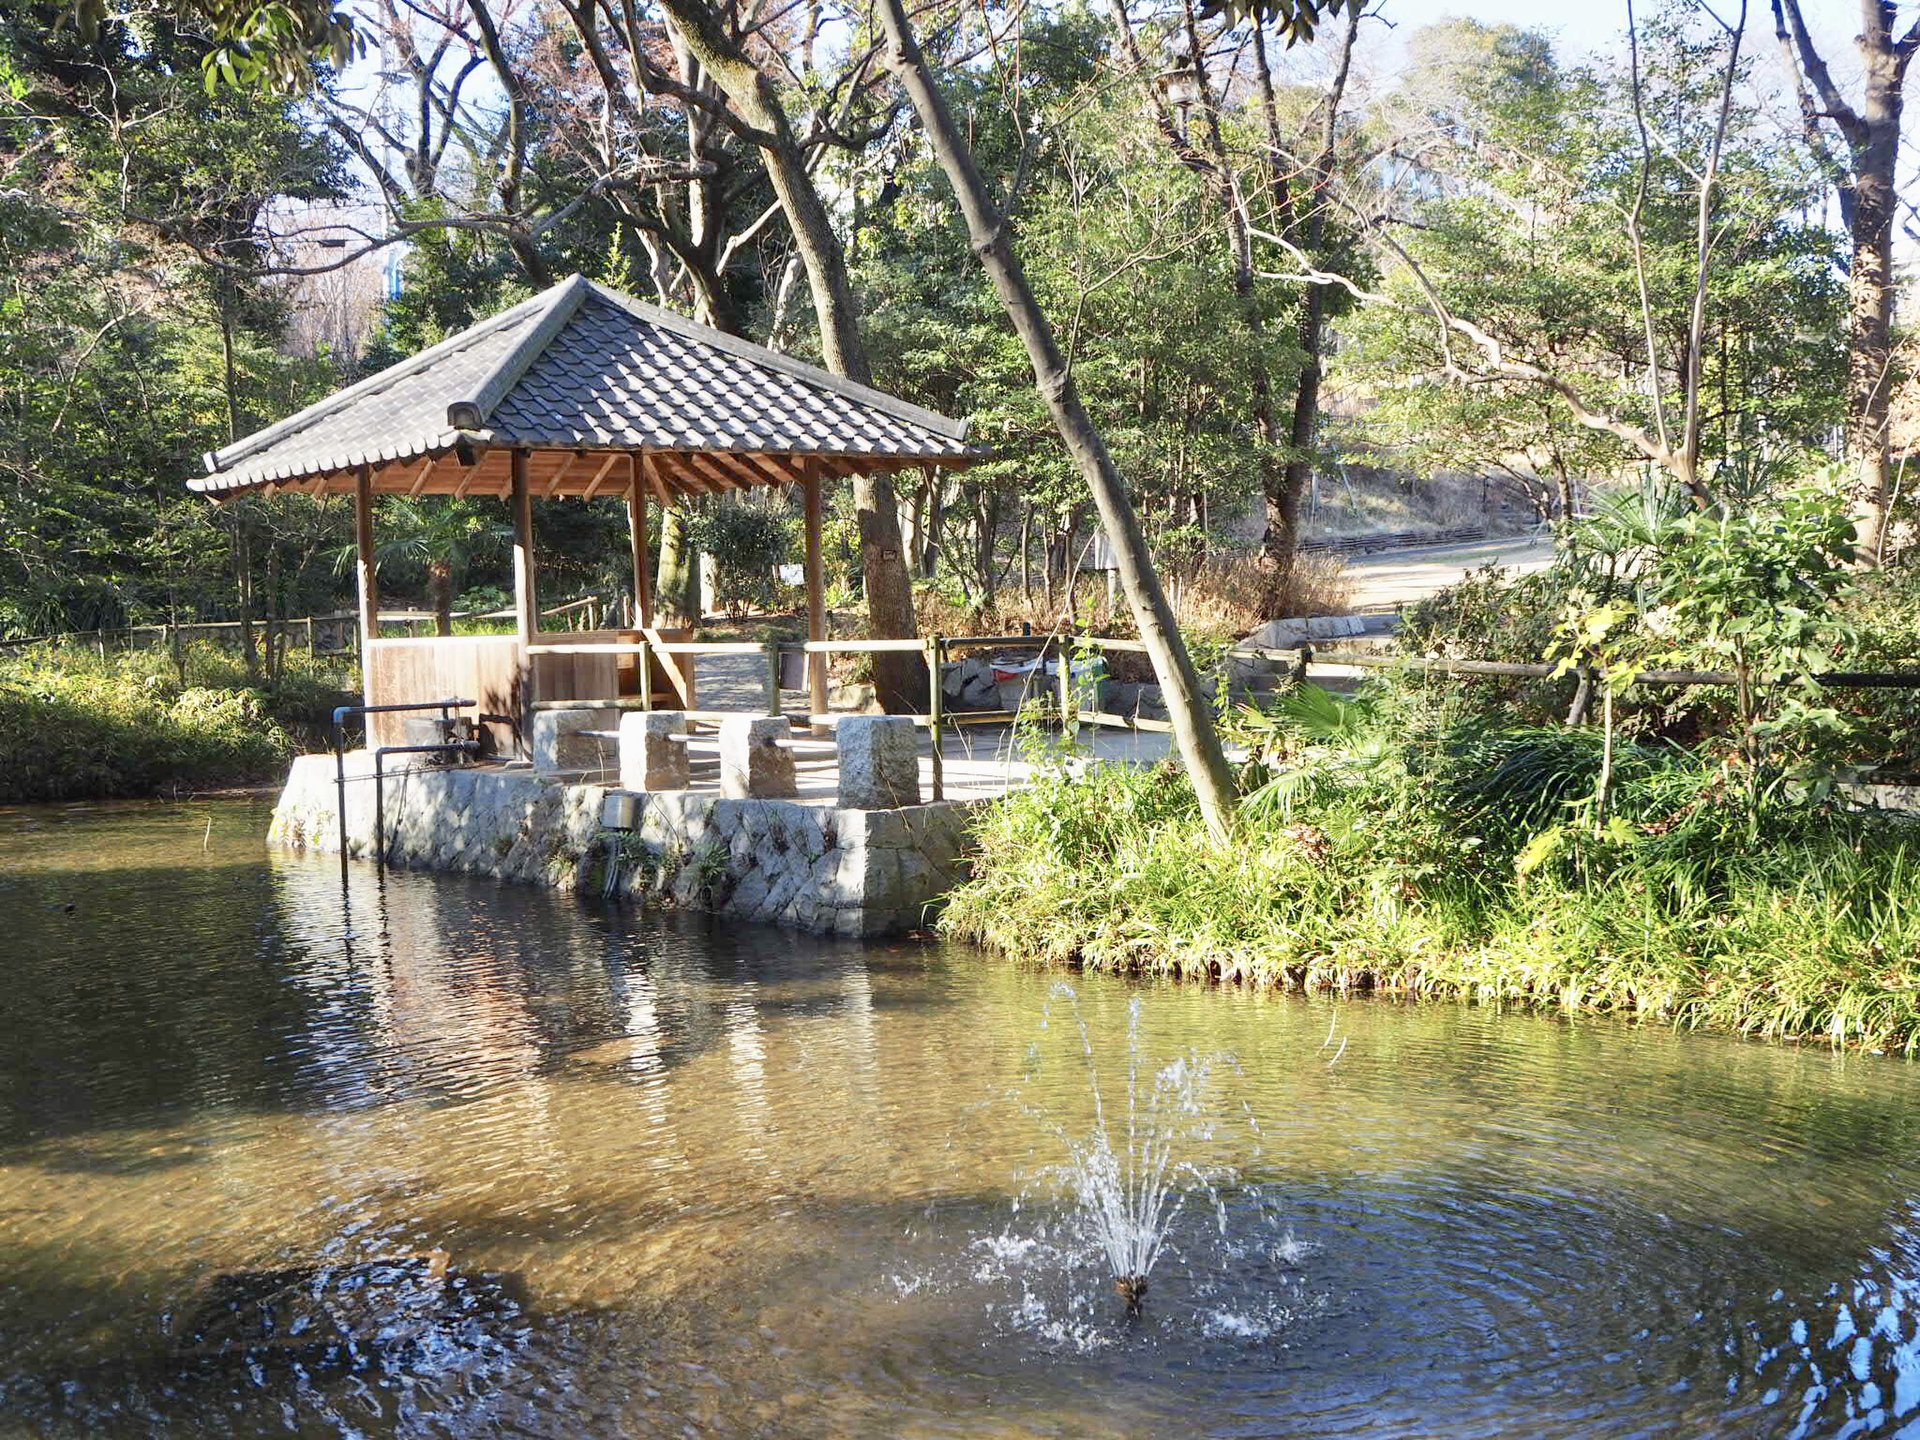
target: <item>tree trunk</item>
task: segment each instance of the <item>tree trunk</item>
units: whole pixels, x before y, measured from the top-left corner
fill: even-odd
[[[1023,502],[1019,542],[1020,550],[1020,583],[1023,605],[1030,608],[1032,601],[1032,580],[1030,562],[1030,554],[1033,508],[1030,501]]]
[[[1863,75],[1862,105],[1856,110],[1841,93],[1806,26],[1799,0],[1773,0],[1776,35],[1794,77],[1807,143],[1817,165],[1837,191],[1842,218],[1850,234],[1847,413],[1847,452],[1857,467],[1849,498],[1856,525],[1856,542],[1862,563],[1878,565],[1883,555],[1892,476],[1889,436],[1889,402],[1893,359],[1892,326],[1897,284],[1892,269],[1892,238],[1899,202],[1895,180],[1903,120],[1905,70],[1920,45],[1920,23],[1895,40],[1896,6],[1892,0],[1861,0],[1861,32],[1856,39]],[[1828,142],[1826,124],[1838,130],[1847,150],[1844,165]]]
[[[946,520],[947,479],[944,472],[936,469],[929,473],[929,498],[920,560],[922,578],[933,579],[937,573]]]
[[[1203,67],[1207,49],[1200,35],[1194,0],[1186,0],[1184,21],[1208,148],[1204,152],[1190,138],[1183,124],[1174,121],[1134,37],[1131,18],[1123,0],[1113,0],[1114,21],[1135,76],[1145,88],[1163,137],[1179,161],[1202,178],[1215,193],[1232,263],[1231,287],[1248,340],[1242,359],[1248,382],[1251,406],[1260,443],[1257,458],[1269,523],[1263,546],[1282,576],[1291,563],[1295,538],[1294,516],[1298,505],[1286,499],[1289,470],[1271,372],[1267,327],[1257,292],[1250,216],[1244,192],[1223,134],[1218,99]]]
[[[1863,562],[1878,565],[1884,549],[1891,470],[1889,419],[1896,284],[1893,271],[1892,240],[1898,199],[1895,178],[1903,105],[1904,59],[1882,51],[1865,56],[1867,86],[1862,116],[1866,134],[1856,153],[1848,301],[1847,444],[1858,468],[1849,497],[1857,528],[1857,545]]]
[[[427,568],[430,603],[435,613],[436,635],[449,638],[453,633],[452,617],[453,587],[451,563],[445,559],[436,559],[429,561]]]
[[[694,598],[698,574],[698,553],[690,540],[685,512],[680,506],[662,506],[661,511],[657,576],[653,594],[657,623],[666,628],[690,628],[697,623],[698,615]]]
[[[268,687],[278,687],[283,677],[286,642],[286,599],[282,582],[279,546],[269,541],[267,568],[268,620],[266,631],[265,670]]]
[[[772,78],[740,51],[713,10],[699,0],[662,0],[689,50],[719,86],[765,156],[769,177],[806,270],[828,369],[860,384],[871,384],[871,372],[856,323],[858,314],[845,255]],[[852,481],[871,638],[914,638],[917,628],[908,563],[900,532],[896,494],[890,475],[856,474]],[[925,664],[918,654],[902,652],[873,655],[872,671],[880,703],[890,712],[919,713],[927,704]]]
[[[1027,351],[1038,385],[1061,437],[1086,478],[1119,566],[1122,584],[1163,693],[1177,745],[1210,831],[1223,840],[1231,829],[1234,801],[1232,778],[1193,665],[1163,593],[1124,482],[1085,406],[1012,246],[1009,228],[989,194],[912,32],[901,0],[881,0],[879,11],[888,42],[887,61],[914,106],[965,215],[971,241]]]
[[[1335,73],[1327,94],[1319,147],[1306,169],[1308,211],[1303,223],[1292,203],[1288,177],[1294,167],[1288,161],[1262,25],[1255,23],[1253,40],[1275,202],[1289,235],[1315,264],[1325,263],[1327,195],[1337,151],[1339,115],[1364,6],[1350,10]],[[1326,286],[1305,285],[1295,329],[1301,357],[1288,437],[1289,452],[1278,496],[1269,492],[1267,554],[1275,559],[1280,584],[1300,541],[1300,500],[1311,484],[1322,378],[1327,296]]]

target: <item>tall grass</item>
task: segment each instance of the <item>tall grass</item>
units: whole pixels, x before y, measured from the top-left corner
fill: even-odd
[[[1266,559],[1255,553],[1217,551],[1190,568],[1170,567],[1164,577],[1170,604],[1184,633],[1234,642],[1275,617],[1346,614],[1350,606],[1351,586],[1342,557],[1317,553],[1298,555],[1285,577],[1276,577]],[[1039,584],[1023,595],[1017,585],[1001,585],[990,608],[972,607],[945,587],[924,584],[916,588],[916,610],[921,633],[955,636],[1005,634],[1024,625],[1041,635],[1069,629],[1116,638],[1136,638],[1137,624],[1123,597],[1110,594],[1105,572],[1080,571],[1070,600],[1058,587],[1050,596]]]
[[[1214,845],[1178,772],[1097,768],[1081,779],[1051,774],[986,814],[972,880],[953,896],[942,923],[948,932],[1039,961],[1302,989],[1383,992],[1633,1015],[1672,1024],[1912,1053],[1920,1049],[1920,916],[1913,911],[1920,833],[1902,823],[1844,812],[1803,797],[1748,816],[1729,805],[1715,767],[1679,749],[1626,746],[1611,820],[1596,827],[1587,802],[1597,755],[1580,732],[1522,730],[1494,733],[1437,724],[1424,734],[1389,716],[1400,737],[1382,748],[1377,727],[1300,747],[1280,764],[1296,780],[1283,804],[1249,805],[1232,844]]]
[[[168,794],[278,779],[297,747],[293,729],[308,729],[336,698],[339,678],[307,663],[296,664],[273,693],[248,688],[240,660],[209,646],[190,649],[179,666],[164,650],[100,656],[83,648],[37,647],[0,661],[0,803]]]

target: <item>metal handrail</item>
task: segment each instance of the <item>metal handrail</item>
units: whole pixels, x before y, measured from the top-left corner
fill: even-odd
[[[476,739],[427,744],[377,747],[373,752],[375,793],[375,815],[372,839],[377,865],[384,869],[387,847],[384,841],[384,763],[386,756],[394,754],[479,754],[481,747],[480,742]]]
[[[345,795],[345,721],[348,716],[440,710],[443,724],[450,721],[452,710],[478,707],[478,701],[458,698],[448,698],[434,701],[336,707],[332,714],[332,735],[336,766],[336,802],[343,879],[348,861],[348,832]],[[380,795],[379,790],[380,752],[376,751],[376,842],[379,828]]]

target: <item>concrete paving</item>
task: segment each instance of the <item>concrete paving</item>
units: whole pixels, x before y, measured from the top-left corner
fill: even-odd
[[[1008,723],[949,724],[943,731],[941,753],[944,775],[943,796],[948,799],[992,798],[1028,781],[1034,770]],[[701,710],[762,713],[765,702],[765,666],[757,655],[696,656],[696,686]],[[1155,764],[1171,754],[1170,737],[1164,733],[1083,726],[1078,741],[1086,761]],[[811,741],[796,739],[798,797],[803,803],[832,805],[839,778],[830,758],[811,751]],[[710,743],[694,746],[694,788],[717,788],[717,752]],[[810,698],[804,690],[782,690],[782,710],[789,715],[806,715]],[[922,799],[933,799],[933,762],[930,748],[924,744],[920,763]]]

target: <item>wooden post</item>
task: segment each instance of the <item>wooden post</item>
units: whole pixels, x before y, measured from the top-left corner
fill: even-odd
[[[1070,737],[1077,731],[1079,720],[1079,711],[1071,676],[1071,662],[1072,652],[1070,639],[1063,638],[1059,652],[1058,697],[1059,717],[1063,736]]]
[[[647,506],[648,502],[643,476],[643,460],[639,451],[630,455],[630,484],[627,500],[634,583],[636,629],[652,627],[652,589],[648,563],[649,540]]]
[[[802,460],[802,480],[805,538],[805,578],[808,614],[808,636],[810,641],[818,642],[827,640],[822,551],[822,506],[820,464],[817,459]],[[827,710],[827,670],[829,658],[825,653],[811,653],[808,657],[809,704],[811,715],[824,715]]]
[[[357,554],[357,582],[360,613],[360,655],[363,683],[363,704],[376,704],[373,677],[374,656],[370,642],[378,637],[378,594],[373,523],[373,490],[370,464],[361,464],[355,470],[355,531]],[[368,717],[365,727],[371,748],[372,719]]]
[[[520,652],[522,735],[530,735],[531,706],[537,701],[534,660],[529,651],[539,630],[537,580],[530,492],[528,481],[528,453],[516,447],[510,455],[510,503],[514,540],[514,581],[516,626]]]
[[[944,800],[943,717],[944,697],[942,682],[944,642],[937,633],[926,640],[926,648],[929,677],[929,728],[932,750],[931,772],[933,801]]]

